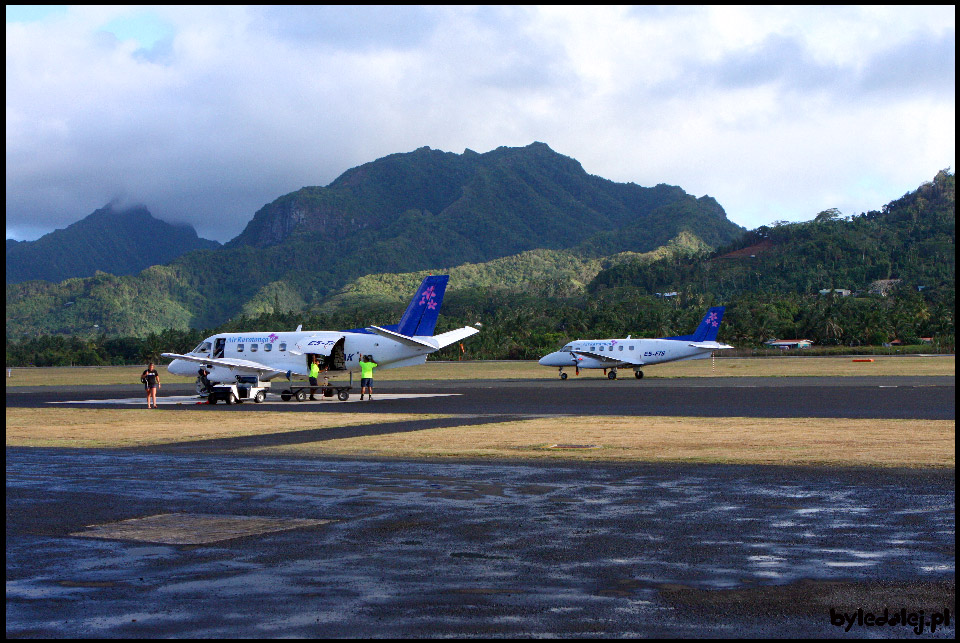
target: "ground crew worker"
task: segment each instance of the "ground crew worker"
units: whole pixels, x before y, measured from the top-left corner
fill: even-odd
[[[212,384],[208,378],[210,371],[203,367],[198,370],[198,376],[197,380],[202,386],[204,390],[204,394],[209,394],[212,390]]]
[[[369,395],[368,399],[372,401],[372,391],[373,369],[378,366],[374,361],[372,355],[368,355],[360,357],[359,365],[361,369],[361,392],[360,399],[364,400],[364,391]]]
[[[318,384],[319,371],[320,371],[318,359],[314,357],[309,370],[309,382],[311,386],[310,396],[310,400],[316,400],[315,395],[316,388]]]

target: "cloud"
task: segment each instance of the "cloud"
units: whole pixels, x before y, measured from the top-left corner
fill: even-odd
[[[281,195],[306,185],[325,185],[348,168],[390,154],[428,146],[455,152],[542,141],[603,177],[647,185],[665,182],[717,198],[732,219],[751,228],[778,219],[801,220],[834,205],[846,213],[879,207],[954,163],[955,61],[954,7],[829,8],[327,7],[71,7],[39,15],[7,15],[7,235],[28,239],[75,221],[118,196],[144,202],[157,217],[194,225],[202,236],[225,241],[239,233],[257,209]]]

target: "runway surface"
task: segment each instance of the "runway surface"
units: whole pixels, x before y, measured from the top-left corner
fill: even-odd
[[[954,472],[838,470],[744,466],[595,466],[381,462],[7,449],[7,636],[150,637],[693,636],[838,636],[828,609],[924,610],[927,615],[954,605]],[[334,521],[192,546],[83,536],[95,526],[173,513],[201,520],[211,516]],[[854,628],[847,636],[915,636],[910,628]],[[953,627],[936,634],[953,637]]]
[[[531,415],[660,415],[714,417],[797,417],[955,419],[955,377],[800,377],[768,378],[735,377],[631,380],[578,379],[438,381],[397,381],[376,383],[374,401],[360,405],[356,387],[346,403],[331,399],[314,403],[280,402],[277,394],[271,393],[266,404],[218,405],[208,408],[214,412],[251,412],[261,408],[277,411],[315,411],[327,409],[355,412],[398,412]],[[107,407],[143,403],[143,389],[137,386],[77,386],[73,387],[7,387],[7,407],[36,407],[56,403]],[[167,385],[161,390],[157,403],[206,408],[195,404],[200,399],[192,396],[192,385]]]
[[[901,470],[701,465],[632,465],[415,462],[246,456],[231,452],[249,440],[283,440],[279,435],[121,450],[6,449],[7,635],[22,637],[340,637],[837,636],[916,638],[912,626],[852,626],[849,632],[831,623],[830,611],[909,611],[930,616],[955,607],[955,470]],[[373,400],[196,406],[187,386],[162,388],[160,401],[172,409],[201,409],[213,413],[256,413],[262,410],[453,413],[464,417],[425,421],[422,427],[537,415],[620,414],[777,417],[873,417],[954,419],[954,377],[944,378],[767,378],[466,382],[383,382]],[[78,387],[54,390],[7,389],[7,406],[117,408],[116,400],[141,400],[139,387]],[[331,431],[381,433],[398,427],[376,425]],[[953,639],[955,624],[932,635]],[[908,436],[893,448],[912,448]]]

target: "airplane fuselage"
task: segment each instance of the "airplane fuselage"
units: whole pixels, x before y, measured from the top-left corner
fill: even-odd
[[[540,365],[558,367],[576,367],[582,369],[594,369],[643,366],[673,361],[706,358],[721,345],[711,349],[692,347],[690,341],[666,339],[603,339],[601,340],[577,340],[569,343],[561,349],[545,356],[538,361]]]
[[[375,334],[334,331],[267,332],[238,333],[222,333],[207,338],[186,355],[197,358],[211,358],[208,378],[213,382],[232,382],[239,370],[214,362],[221,359],[233,362],[248,362],[252,365],[272,368],[274,372],[262,374],[261,379],[268,380],[288,374],[304,376],[308,374],[310,356],[316,355],[322,360],[330,355],[333,348],[342,339],[343,369],[331,370],[329,375],[359,370],[360,355],[371,355],[380,368],[390,368],[424,363],[427,355],[438,349],[427,346],[412,346]],[[175,358],[167,368],[174,375],[195,376],[202,363]],[[424,341],[430,343],[431,337],[420,337]]]
[[[173,374],[186,376],[197,375],[204,369],[211,383],[225,382],[232,383],[240,376],[255,376],[260,380],[270,380],[280,377],[307,376],[313,363],[317,362],[329,378],[359,370],[362,356],[367,356],[381,368],[393,368],[423,364],[429,354],[478,333],[479,329],[467,326],[433,336],[449,275],[428,275],[421,281],[398,324],[383,326],[376,325],[339,331],[305,331],[300,327],[290,332],[261,332],[221,333],[208,337],[189,353],[161,353],[172,360],[167,369]]]

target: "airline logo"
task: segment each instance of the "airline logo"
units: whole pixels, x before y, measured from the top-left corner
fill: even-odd
[[[428,309],[432,310],[437,308],[435,287],[432,285],[424,291],[419,303],[420,306],[426,305]]]
[[[710,312],[706,319],[707,324],[711,326],[716,327],[720,324],[717,319],[718,315],[714,312]]]

